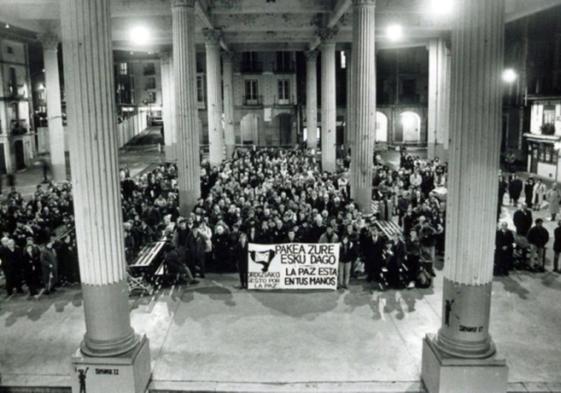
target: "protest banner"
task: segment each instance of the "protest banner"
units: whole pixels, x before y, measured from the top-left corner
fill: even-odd
[[[248,243],[248,288],[262,290],[287,289],[337,289],[337,277],[339,257],[339,244],[315,244],[293,243],[264,245],[262,244]]]

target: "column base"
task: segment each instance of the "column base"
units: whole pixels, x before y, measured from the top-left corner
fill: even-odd
[[[110,392],[129,393],[144,393],[147,387],[151,377],[151,362],[149,345],[149,341],[145,335],[140,340],[138,345],[132,350],[122,355],[114,357],[93,357],[85,356],[79,348],[72,358],[72,368],[71,372],[72,386],[72,393],[106,393]]]
[[[494,356],[486,359],[466,359],[451,357],[441,352],[435,344],[436,336],[429,334],[423,339],[422,368],[421,377],[426,389],[430,393],[471,393],[475,392],[496,393],[505,393],[507,390],[508,368],[504,359],[498,359]]]

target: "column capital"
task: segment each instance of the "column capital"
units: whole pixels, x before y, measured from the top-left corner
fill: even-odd
[[[315,50],[310,50],[305,52],[305,56],[307,61],[317,61],[318,51],[319,50],[313,49]]]
[[[364,6],[375,6],[376,4],[376,0],[352,0],[352,5],[357,7]]]
[[[50,32],[48,32],[41,35],[40,38],[41,43],[44,50],[57,50],[59,42],[60,42],[60,38],[56,33]]]
[[[221,40],[223,36],[223,32],[219,29],[214,29],[206,28],[202,30],[202,31],[206,41],[205,42],[206,45],[219,45],[220,41]]]
[[[195,4],[195,0],[171,0],[171,7],[172,9],[177,8],[194,8]]]
[[[322,42],[322,44],[329,43],[333,43],[333,39],[337,34],[339,30],[337,26],[330,28],[323,28],[318,31],[318,35],[320,38]]]

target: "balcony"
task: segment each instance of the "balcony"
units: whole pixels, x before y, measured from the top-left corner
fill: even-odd
[[[252,62],[242,62],[240,65],[240,71],[241,73],[250,74],[259,74],[263,72],[263,62],[254,61]]]
[[[272,67],[274,73],[277,74],[292,74],[296,72],[296,63],[294,62],[284,62],[286,63],[273,62]]]
[[[278,96],[274,96],[274,106],[281,107],[287,107],[296,105],[296,101],[294,96],[291,96],[287,98],[279,98]]]
[[[243,99],[243,106],[250,107],[262,107],[263,105],[263,96],[244,96]]]

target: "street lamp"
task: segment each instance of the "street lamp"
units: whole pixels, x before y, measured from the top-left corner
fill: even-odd
[[[506,69],[505,69],[502,74],[502,78],[505,83],[511,84],[515,82],[518,78],[518,75],[514,69],[510,68]]]
[[[395,42],[399,41],[402,39],[403,35],[403,28],[401,25],[397,24],[392,24],[387,27],[386,32],[386,36],[390,41]]]

